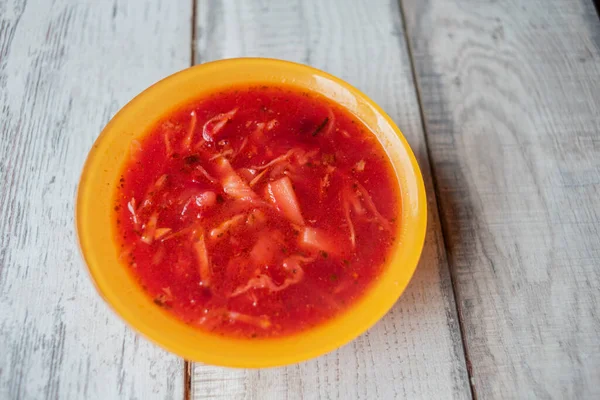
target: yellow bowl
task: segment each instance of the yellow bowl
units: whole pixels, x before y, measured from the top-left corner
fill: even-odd
[[[321,355],[342,346],[370,328],[391,308],[405,289],[415,270],[422,250],[426,228],[426,198],[422,177],[413,153],[399,129],[380,107],[352,86],[326,73],[307,66],[273,59],[241,58],[207,63],[181,71],[151,86],[119,111],[102,132],[88,155],[79,184],[76,208],[76,224],[81,250],[99,293],[126,322],[143,335],[164,348],[189,360],[223,366],[252,368],[278,366],[299,362]],[[233,339],[205,333],[178,320],[153,303],[138,285],[126,267],[119,262],[111,219],[111,206],[116,183],[129,149],[131,140],[142,136],[160,119],[176,108],[217,89],[243,83],[287,84],[317,92],[340,104],[365,123],[376,135],[391,159],[400,188],[402,204],[399,229],[389,264],[363,297],[342,315],[320,326],[293,336],[274,339]]]

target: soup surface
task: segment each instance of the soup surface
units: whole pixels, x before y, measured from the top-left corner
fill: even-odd
[[[394,240],[400,209],[399,192],[391,165],[382,147],[373,134],[350,113],[319,95],[284,86],[247,86],[233,88],[204,97],[172,113],[140,140],[134,140],[117,187],[115,198],[115,225],[120,257],[155,303],[180,319],[201,329],[229,336],[249,338],[282,336],[299,332],[331,319],[352,305],[381,273]]]

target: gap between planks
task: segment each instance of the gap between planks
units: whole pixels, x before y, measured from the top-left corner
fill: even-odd
[[[190,56],[190,67],[194,66],[194,61],[196,58],[196,41],[197,35],[196,18],[197,14],[198,0],[191,0],[191,26],[190,33],[191,37]],[[183,383],[184,387],[184,391],[183,396],[184,400],[192,400],[192,370],[193,366],[192,362],[184,359],[184,363],[183,367],[184,371],[183,375],[184,381]]]
[[[183,373],[184,379],[184,400],[191,400],[192,398],[191,378],[192,376],[192,362],[189,361],[184,359],[184,375]]]
[[[197,5],[198,0],[191,0],[191,37],[190,62],[190,66],[194,66],[194,61],[196,58],[196,46],[197,32],[196,19],[198,8],[198,3]]]
[[[415,89],[419,110],[419,115],[424,137],[424,142],[429,164],[438,214],[441,215],[440,205],[442,200],[440,196],[435,164],[431,161],[432,157],[429,141],[428,129],[424,113],[423,104],[422,93],[417,75],[412,44],[409,38],[409,32],[405,14],[403,0],[397,0],[399,3],[400,16],[404,33],[404,39],[406,43],[408,56],[410,61],[410,67],[413,85]],[[472,377],[472,365],[470,359],[461,309],[458,300],[458,291],[454,271],[448,257],[448,262],[449,272],[456,310],[461,337],[463,352],[465,359],[470,391],[471,396],[473,400],[477,400],[477,396]],[[447,243],[447,238],[448,230],[443,218],[440,218],[440,225],[444,249],[447,255],[449,251]]]

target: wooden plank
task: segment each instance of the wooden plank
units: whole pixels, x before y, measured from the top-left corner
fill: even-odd
[[[475,0],[403,0],[405,15],[415,61],[442,218],[464,329],[475,394],[480,398],[600,398],[600,320],[598,310],[600,301],[600,23],[591,2],[584,0],[483,1]]]
[[[164,76],[190,65],[190,4],[179,5],[169,1],[82,1],[9,0],[0,2],[0,180],[0,337],[0,399],[47,399],[183,398],[183,362],[134,334],[103,302],[96,293],[77,248],[74,226],[74,198],[80,172],[88,150],[104,125],[115,112],[138,92]]]
[[[407,291],[389,314],[366,334],[339,350],[318,359],[289,367],[257,371],[225,369],[196,364],[193,369],[192,393],[195,398],[250,399],[384,399],[403,398],[418,399],[469,398],[470,394],[459,329],[432,187],[418,107],[397,4],[384,1],[320,1],[292,2],[264,1],[260,2],[220,1],[199,4],[197,24],[198,37],[196,62],[236,56],[267,56],[305,63],[328,71],[356,85],[386,109],[404,132],[411,143],[423,169],[429,196],[430,219],[428,236],[420,266]]]

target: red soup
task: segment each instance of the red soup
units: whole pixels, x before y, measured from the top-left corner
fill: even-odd
[[[116,233],[122,259],[157,306],[163,307],[176,317],[203,330],[234,337],[275,337],[297,333],[335,317],[352,305],[381,273],[393,242],[400,211],[399,192],[391,165],[382,147],[373,134],[349,112],[317,94],[285,86],[243,86],[212,94],[174,111],[157,125],[141,140],[132,142],[131,151],[117,186],[115,211]]]

